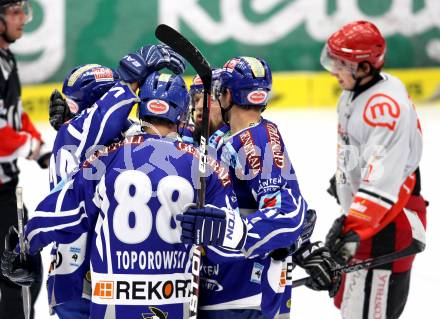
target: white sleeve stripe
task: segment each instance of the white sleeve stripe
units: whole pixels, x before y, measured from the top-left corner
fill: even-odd
[[[89,114],[84,121],[83,126],[83,130],[81,134],[80,143],[75,153],[76,158],[79,159],[81,158],[81,154],[83,154],[83,149],[87,140],[87,138],[89,131],[92,118],[98,106],[95,103],[94,106],[90,109],[90,113]]]
[[[289,213],[283,214],[279,214],[275,217],[276,219],[281,218],[292,218],[296,217],[301,210],[304,206],[304,202],[301,196],[300,196],[298,200],[299,201],[299,205],[297,205],[297,208],[293,211]]]
[[[212,246],[208,246],[208,249],[212,251],[220,256],[231,258],[239,258],[243,259],[245,258],[243,254],[241,253],[235,253],[237,252],[231,253],[225,252],[218,250],[216,247]]]
[[[389,210],[392,206],[392,205],[384,201],[377,197],[372,196],[362,192],[360,192],[356,195],[362,198],[366,199]]]
[[[72,216],[77,215],[81,208],[85,207],[85,205],[84,201],[82,201],[77,208],[70,210],[64,211],[60,211],[56,213],[52,212],[50,212],[36,211],[33,215],[31,219],[32,219],[40,217],[47,218],[47,217],[60,218]]]
[[[67,128],[67,130],[71,136],[73,136],[75,139],[80,140],[81,140],[81,134],[74,126],[69,124]]]
[[[257,249],[262,246],[274,237],[281,234],[285,233],[294,232],[303,224],[304,220],[304,209],[302,209],[301,220],[295,227],[291,228],[281,228],[274,231],[268,234],[261,240],[256,243],[251,247],[244,253],[247,257],[251,256],[253,252]]]
[[[74,181],[73,179],[70,179],[63,187],[60,191],[60,194],[58,195],[55,209],[55,213],[60,213],[62,204],[64,202],[64,198],[66,193],[72,185]]]
[[[138,98],[132,98],[130,99],[121,101],[110,108],[106,113],[101,123],[99,131],[97,135],[93,144],[93,145],[97,145],[97,144],[100,139],[107,122],[108,119],[115,110],[125,105],[130,104],[134,102],[138,101]],[[122,132],[122,127],[121,130]]]
[[[60,230],[73,226],[80,224],[82,220],[83,219],[88,217],[84,211],[80,216],[78,220],[72,222],[44,228],[38,228],[30,232],[27,236],[28,243],[29,242],[31,242],[34,236],[39,234],[43,232],[48,232],[56,230]]]

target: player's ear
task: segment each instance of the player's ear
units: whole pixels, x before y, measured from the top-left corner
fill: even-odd
[[[361,76],[367,76],[371,74],[372,72],[372,67],[370,63],[366,62],[361,62],[360,64],[359,62],[358,71],[362,72],[361,73]]]

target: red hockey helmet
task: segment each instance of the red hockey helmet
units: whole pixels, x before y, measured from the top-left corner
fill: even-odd
[[[337,59],[357,65],[358,63],[366,61],[370,63],[374,68],[379,69],[384,65],[384,58],[386,51],[386,43],[384,38],[377,27],[369,21],[358,21],[347,24],[330,36],[324,49],[321,56],[321,63],[326,69],[331,70],[333,64],[329,64],[330,60]]]

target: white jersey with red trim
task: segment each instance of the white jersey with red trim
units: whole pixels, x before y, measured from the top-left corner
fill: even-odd
[[[338,104],[338,126],[337,179],[337,191],[344,214],[348,215],[345,225],[345,231],[354,230],[360,235],[361,239],[366,239],[379,231],[388,211],[404,197],[409,196],[416,180],[412,174],[418,167],[422,152],[422,137],[420,125],[414,106],[403,83],[395,77],[388,74],[381,73],[382,79],[353,99],[353,91],[343,91]]]

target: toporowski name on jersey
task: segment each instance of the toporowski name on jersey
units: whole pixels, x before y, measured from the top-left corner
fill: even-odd
[[[108,274],[92,273],[92,285],[93,289],[92,302],[97,304],[116,305],[153,305],[176,304],[189,302],[191,275],[187,273],[157,274],[158,275],[136,274]]]

